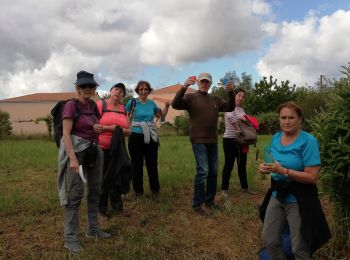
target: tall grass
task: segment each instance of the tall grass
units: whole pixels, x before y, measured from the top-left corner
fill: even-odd
[[[240,193],[236,168],[232,174],[230,188],[232,196],[225,200],[218,195],[217,200],[226,209],[222,212],[214,212],[207,217],[197,216],[191,209],[191,201],[193,193],[193,182],[195,174],[195,162],[188,137],[163,136],[160,141],[159,156],[159,172],[161,188],[161,199],[159,204],[151,199],[146,171],[144,181],[145,197],[136,199],[131,192],[123,198],[125,214],[112,217],[109,221],[102,223],[102,227],[114,236],[108,240],[87,240],[84,235],[86,227],[86,205],[84,200],[81,210],[81,242],[85,250],[82,254],[81,258],[132,259],[254,259],[260,246],[260,223],[258,219],[256,208],[264,194],[267,180],[261,180],[256,173],[256,167],[262,159],[262,152],[259,161],[255,161],[255,148],[252,147],[248,157],[248,174],[250,187],[261,192],[255,197]],[[37,258],[60,259],[68,256],[63,247],[63,211],[59,206],[56,184],[57,149],[52,141],[41,140],[6,140],[0,142],[0,258]],[[219,150],[218,188],[221,184],[221,173],[224,159],[220,137]],[[259,136],[259,148],[271,138],[267,136]]]

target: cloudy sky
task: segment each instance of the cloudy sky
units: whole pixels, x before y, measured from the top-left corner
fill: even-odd
[[[299,85],[313,85],[319,78],[321,74],[329,78],[338,77],[342,66],[350,62],[350,4],[348,0],[205,0],[73,0],[0,0],[2,12],[0,18],[0,99],[39,92],[51,92],[72,91],[77,72],[82,69],[94,73],[101,90],[107,90],[115,82],[122,82],[131,87],[140,79],[148,80],[154,88],[162,87],[183,82],[187,76],[196,75],[204,71],[211,72],[216,82],[227,72],[235,70],[239,76],[243,72],[253,75],[254,80],[258,81],[263,76],[272,75],[279,80],[289,80]]]

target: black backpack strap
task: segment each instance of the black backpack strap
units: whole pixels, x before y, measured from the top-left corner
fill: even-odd
[[[79,100],[75,98],[72,99],[75,105],[75,111],[73,121],[73,125],[74,123],[78,117],[79,117],[81,113],[80,112],[80,107]]]
[[[126,112],[125,111],[121,111],[111,110],[107,108],[107,102],[103,97],[102,102],[102,114],[106,112],[112,112],[120,114],[126,115]]]
[[[131,101],[131,107],[129,115],[130,120],[132,120],[132,119],[134,115],[136,104],[136,98],[133,98]]]
[[[105,112],[107,112],[107,103],[105,99],[106,98],[102,98],[102,114]]]

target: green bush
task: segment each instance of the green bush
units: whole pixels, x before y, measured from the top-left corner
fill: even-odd
[[[9,114],[6,112],[0,110],[0,139],[11,134],[12,126],[11,128],[11,123],[9,119]]]
[[[52,135],[53,125],[53,118],[49,113],[47,116],[43,117],[39,117],[34,120],[34,123],[37,124],[42,121],[45,122],[47,128],[48,134],[48,135],[51,139]]]
[[[342,67],[346,70],[344,73],[347,77],[342,79],[335,83],[335,91],[331,98],[328,110],[318,114],[311,123],[315,135],[318,139],[320,143],[321,159],[322,163],[321,176],[321,183],[324,190],[328,192],[333,203],[333,210],[335,221],[337,227],[334,233],[338,249],[342,250],[346,243],[350,243],[350,66],[348,67]]]
[[[176,116],[174,122],[174,126],[176,129],[178,135],[189,135],[189,131],[190,119],[188,114],[187,111],[184,111],[180,116]]]
[[[268,112],[266,113],[260,113],[257,118],[258,118],[259,122],[259,134],[266,134],[270,135],[275,133],[279,128],[279,124],[278,115],[276,112]]]

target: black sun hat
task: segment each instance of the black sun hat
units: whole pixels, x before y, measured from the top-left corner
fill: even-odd
[[[81,85],[90,84],[98,86],[100,85],[94,80],[94,74],[90,73],[86,71],[81,71],[77,73],[77,79],[75,84],[79,86]]]

